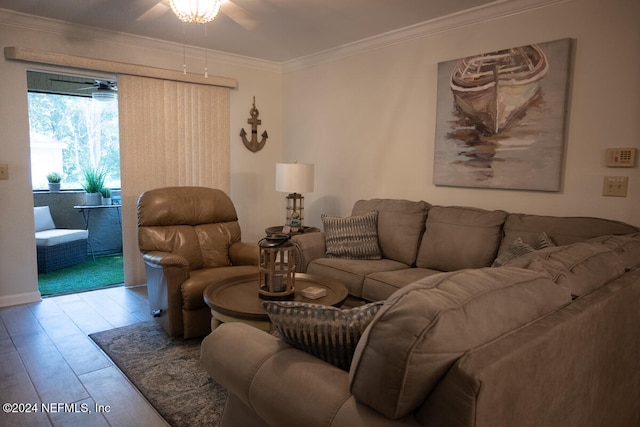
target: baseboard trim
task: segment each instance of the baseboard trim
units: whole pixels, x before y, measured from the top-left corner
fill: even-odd
[[[41,295],[39,291],[35,292],[23,293],[10,295],[0,296],[0,307],[6,307],[36,302],[41,302]]]

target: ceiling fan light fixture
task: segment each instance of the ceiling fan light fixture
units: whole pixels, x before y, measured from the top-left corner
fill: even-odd
[[[113,100],[117,100],[117,94],[118,93],[113,90],[105,89],[99,89],[97,90],[91,94],[93,100],[104,102],[112,101]]]
[[[169,0],[169,3],[172,10],[181,21],[188,23],[207,23],[213,21],[220,9],[221,5],[221,0]]]

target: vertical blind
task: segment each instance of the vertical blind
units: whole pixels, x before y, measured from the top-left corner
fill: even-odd
[[[228,193],[230,186],[230,100],[230,88],[181,82],[123,74],[118,74],[118,83],[122,200],[123,252],[125,271],[125,284],[130,285],[146,283],[144,264],[138,250],[137,235],[137,200],[140,194],[149,189],[170,186],[204,186],[218,188]]]

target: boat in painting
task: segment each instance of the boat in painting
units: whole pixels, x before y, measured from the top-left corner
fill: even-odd
[[[548,61],[543,51],[537,45],[527,45],[469,57],[461,59],[452,72],[450,85],[453,92],[455,104],[460,111],[474,122],[492,134],[500,133],[525,111],[538,94],[541,82],[548,70]]]

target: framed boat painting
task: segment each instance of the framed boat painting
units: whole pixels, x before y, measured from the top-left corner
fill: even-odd
[[[566,133],[567,111],[571,66],[572,38],[549,42],[522,46],[480,54],[438,64],[438,88],[436,134],[434,161],[434,184],[440,186],[472,187],[546,191],[561,191]]]

